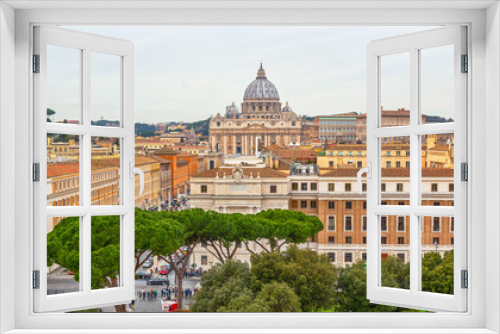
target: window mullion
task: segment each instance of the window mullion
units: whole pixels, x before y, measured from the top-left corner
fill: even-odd
[[[413,131],[419,125],[420,111],[420,62],[418,49],[412,48],[410,51],[410,126],[411,130],[410,137],[410,205],[411,209],[410,220],[410,289],[411,293],[418,293],[420,286],[420,272],[421,270],[420,263],[421,235],[419,227],[419,217],[413,212],[420,203],[420,153],[419,136]]]
[[[85,127],[87,131],[82,137],[81,153],[80,160],[81,179],[80,196],[83,207],[86,213],[81,220],[82,224],[80,238],[81,245],[80,248],[80,265],[82,270],[79,275],[83,280],[82,292],[90,294],[91,290],[91,218],[90,214],[91,198],[91,155],[90,110],[90,91],[91,59],[90,57],[91,53],[89,48],[83,49],[82,70],[82,123]]]

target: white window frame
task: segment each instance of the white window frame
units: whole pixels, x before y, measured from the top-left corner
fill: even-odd
[[[367,160],[372,166],[367,195],[368,205],[368,253],[373,254],[381,254],[380,229],[374,228],[382,215],[410,215],[410,265],[410,289],[387,288],[381,285],[381,258],[373,255],[367,265],[367,298],[373,303],[414,308],[417,304],[419,309],[463,312],[467,311],[467,290],[461,287],[461,270],[468,270],[467,255],[467,182],[461,181],[460,169],[455,168],[455,202],[459,204],[454,207],[439,207],[425,206],[421,204],[422,183],[421,166],[421,135],[455,132],[455,164],[468,163],[467,152],[467,111],[469,107],[467,103],[467,85],[470,72],[466,73],[461,72],[461,56],[465,54],[470,55],[467,48],[467,26],[457,25],[372,41],[367,48],[368,77]],[[454,123],[421,124],[420,107],[420,50],[450,44],[454,45]],[[455,233],[457,241],[454,246],[454,295],[425,292],[421,290],[422,269],[421,264],[421,234],[418,227],[425,216],[454,216],[458,222]],[[381,58],[395,53],[406,52],[410,57],[410,126],[381,127]],[[380,190],[382,164],[381,157],[383,138],[410,136],[411,167],[410,174],[410,197],[411,201],[409,206],[381,205],[382,194]]]
[[[470,333],[490,333],[500,331],[500,302],[498,297],[500,261],[494,256],[486,267],[484,260],[485,254],[499,254],[499,226],[488,222],[500,220],[500,177],[497,172],[500,153],[494,150],[485,155],[485,133],[489,134],[489,144],[499,147],[500,139],[498,129],[500,101],[497,94],[500,89],[500,69],[498,63],[500,16],[499,4],[469,1],[421,3],[400,0],[395,8],[386,2],[372,1],[369,9],[357,3],[333,2],[316,7],[312,4],[295,3],[299,8],[286,4],[270,9],[263,5],[232,4],[230,8],[206,6],[182,10],[165,3],[135,5],[145,10],[125,9],[103,11],[102,7],[113,8],[114,4],[104,1],[99,4],[90,2],[49,4],[43,1],[21,4],[12,1],[0,4],[1,46],[0,68],[2,72],[0,91],[1,100],[0,109],[0,183],[1,232],[0,264],[3,274],[15,270],[15,275],[1,275],[0,300],[9,302],[8,306],[0,305],[0,331],[29,328],[31,333],[40,333],[42,329],[63,330],[67,333],[77,332],[71,328],[87,329],[93,333],[110,332],[99,328],[131,329],[141,320],[144,328],[165,328],[164,314],[131,315],[127,314],[34,314],[32,310],[31,269],[33,263],[29,260],[33,214],[25,208],[31,205],[32,184],[29,180],[32,124],[30,63],[31,27],[34,23],[91,25],[110,24],[122,25],[168,24],[216,25],[253,24],[316,24],[346,25],[350,24],[377,25],[424,25],[464,23],[473,28],[469,30],[469,49],[474,56],[468,66],[477,70],[469,79],[469,105],[471,109],[468,130],[473,133],[469,144],[472,156],[469,167],[469,179],[474,181],[469,188],[469,218],[473,219],[475,228],[473,234],[469,224],[468,238],[474,246],[469,251],[469,307],[467,313],[371,314],[279,314],[274,315],[200,314],[169,314],[169,326],[171,330],[186,329],[186,319],[190,319],[189,328],[199,329],[248,328],[261,328],[263,332],[273,332],[284,327],[301,328],[301,332],[314,332],[318,329],[355,327],[351,333],[385,333],[392,329],[402,333],[414,332],[417,327],[422,332],[443,333],[455,332],[461,328]],[[12,127],[12,110],[15,110],[16,124]],[[16,138],[14,147],[11,137]]]

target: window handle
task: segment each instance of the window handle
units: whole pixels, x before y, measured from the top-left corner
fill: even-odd
[[[362,191],[361,178],[364,173],[365,173],[367,174],[367,178],[370,179],[371,177],[371,162],[367,162],[367,167],[359,169],[359,170],[357,173],[357,189],[359,194],[360,194],[364,193]]]
[[[144,189],[144,173],[141,169],[137,168],[134,166],[134,162],[130,162],[129,165],[130,169],[130,177],[131,179],[135,179],[135,174],[139,174],[140,180],[140,190],[139,194],[142,194]]]

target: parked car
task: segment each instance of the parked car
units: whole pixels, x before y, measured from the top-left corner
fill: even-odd
[[[161,267],[160,270],[160,275],[168,275],[169,270],[168,266],[165,265]]]
[[[165,285],[165,286],[169,287],[169,280],[165,278],[157,278],[153,280],[149,280],[147,283],[147,285],[156,286],[161,286]]]
[[[150,280],[151,276],[152,275],[148,272],[138,272],[137,275],[138,279],[143,279],[147,281]]]
[[[148,260],[146,260],[143,265],[143,268],[150,268],[152,265],[152,263]]]

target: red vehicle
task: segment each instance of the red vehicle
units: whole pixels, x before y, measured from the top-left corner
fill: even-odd
[[[177,300],[165,300],[167,301],[162,301],[162,312],[174,312],[176,309],[177,311],[178,305]]]
[[[160,275],[168,275],[168,266],[162,266],[160,270]]]

